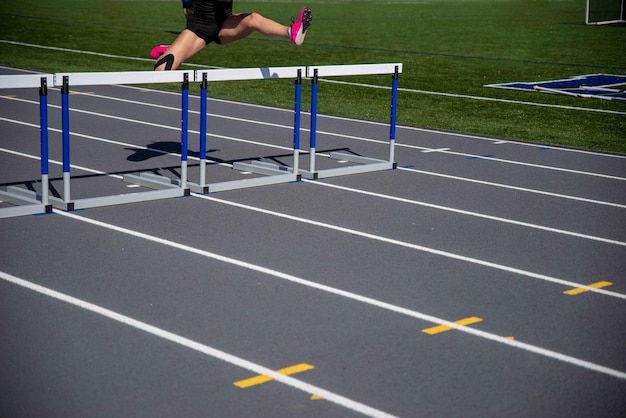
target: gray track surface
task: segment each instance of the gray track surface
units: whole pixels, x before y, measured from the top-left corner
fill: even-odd
[[[407,417],[617,417],[626,415],[626,158],[618,156],[398,126],[396,156],[399,168],[395,170],[68,212],[0,219],[0,417],[241,417],[344,417],[383,413]],[[120,180],[121,173],[151,171],[172,177],[180,174],[180,94],[118,86],[75,88],[96,94],[71,95],[72,198],[92,197],[137,191]],[[207,158],[222,162],[260,158],[292,164],[293,111],[209,99],[209,142]],[[0,188],[16,185],[40,191],[37,90],[5,90],[0,98]],[[388,125],[320,115],[318,122],[318,150],[343,149],[369,156],[386,158]],[[255,365],[275,371],[305,362],[315,368],[244,389],[233,383],[258,375]],[[61,162],[59,91],[50,89],[50,159]],[[190,181],[197,181],[198,97],[190,97]],[[470,317],[482,318],[480,322],[430,336],[422,330]],[[208,168],[209,182],[246,176],[224,165],[213,164]],[[61,165],[50,164],[51,193],[63,193]],[[601,281],[612,282],[611,286],[571,296],[563,291]],[[308,118],[302,115],[302,149],[308,142]],[[310,399],[315,390],[323,391],[322,399]],[[322,157],[320,166],[336,164]],[[320,84],[320,103],[327,86]]]

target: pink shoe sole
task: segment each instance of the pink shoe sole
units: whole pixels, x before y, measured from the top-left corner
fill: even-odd
[[[312,14],[310,8],[305,6],[302,9],[297,20],[294,21],[291,27],[290,33],[291,35],[291,41],[296,45],[301,45],[304,41],[305,36],[306,32],[312,21]]]
[[[169,47],[169,45],[161,45],[154,47],[150,52],[150,57],[154,59],[158,58],[159,57],[164,54]]]

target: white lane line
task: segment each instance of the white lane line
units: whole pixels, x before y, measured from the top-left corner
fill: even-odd
[[[576,153],[616,159],[626,159],[626,155],[606,152],[572,148],[566,148],[555,145],[551,145],[529,142],[524,142],[517,140],[510,139],[504,140],[498,138],[481,136],[459,132],[445,131],[406,125],[396,125],[397,130],[403,130],[421,132],[425,132],[441,136],[447,136],[465,138],[489,142],[496,144],[507,144],[535,148],[542,146],[548,146],[550,150],[563,152]],[[354,123],[373,125],[388,128],[390,122],[385,122],[357,119],[339,116],[322,114],[317,114],[318,118],[334,119]],[[253,107],[272,110],[279,112],[294,112],[291,109],[279,108],[251,103],[246,103],[223,99],[213,98],[208,98],[208,100],[220,103],[234,104],[244,107]],[[160,93],[167,94],[181,94],[161,90]],[[138,87],[130,86],[117,86],[126,88],[139,89]]]
[[[617,176],[599,173],[558,167],[492,157],[488,157],[443,149],[436,150],[442,154],[446,154],[479,159],[495,162],[569,173],[622,181],[626,181],[626,177]],[[149,122],[74,108],[70,108],[70,111],[89,115],[145,125],[172,130],[180,130],[179,126],[170,126]],[[325,135],[384,145],[388,145],[388,140],[373,139],[364,137],[317,130],[316,133],[320,136]],[[215,117],[249,123],[287,129],[293,129],[293,126],[270,123],[247,119],[213,114],[209,114]],[[273,145],[261,142],[237,139],[232,137],[213,135],[209,135],[231,140],[237,140],[271,148],[276,148],[286,150],[291,150],[291,148]],[[401,143],[396,143],[396,147],[420,150],[422,152],[432,152],[431,148]],[[147,104],[137,101],[136,104],[146,106],[151,106],[181,112],[178,108],[159,105]],[[133,101],[126,99],[120,99],[108,96],[96,95],[90,95],[88,96],[132,103]],[[34,104],[39,104],[30,100],[12,97],[4,97],[0,96],[2,98]],[[199,114],[199,111],[189,110],[189,114]],[[48,106],[52,108],[61,108],[60,106],[49,104]],[[189,129],[189,133],[197,134],[200,132]],[[302,127],[301,130],[307,133],[307,128]]]
[[[453,151],[449,148],[443,148],[435,149],[400,143],[396,143],[396,147],[405,148],[417,149],[424,153],[435,152],[472,158],[483,159],[496,162],[518,165],[542,169],[559,171],[576,174],[592,176],[617,180],[626,180],[625,177],[616,176],[598,173],[544,165],[491,157],[487,158],[479,155],[465,153]],[[377,143],[383,145],[389,144],[387,140],[374,139],[357,136],[317,130],[316,134],[352,139],[363,142]],[[273,123],[261,122],[253,120],[207,113],[207,115],[225,119],[286,129],[293,129],[293,126]],[[118,118],[113,116],[98,113],[83,111],[76,109],[70,109],[77,111],[94,115],[96,116]],[[91,95],[89,96],[115,100],[119,99],[109,96]],[[149,106],[156,106],[170,110],[180,110],[176,108],[150,104]],[[133,104],[141,105],[146,103],[137,101]],[[193,114],[200,114],[197,111],[189,110]],[[309,132],[308,128],[301,128],[302,131]],[[134,102],[124,98],[123,102]],[[128,119],[123,118],[121,120],[132,121]]]
[[[481,218],[489,220],[521,226],[534,229],[586,239],[622,246],[626,246],[626,242],[599,237],[535,224],[494,216],[439,205],[383,194],[357,189],[332,184],[324,182],[303,179],[303,181],[314,185],[327,187],[349,192],[405,203],[411,204],[464,215]]]
[[[519,269],[465,256],[384,237],[360,231],[350,229],[316,221],[305,219],[290,215],[216,198],[210,196],[193,193],[191,195],[195,197],[233,206],[273,216],[278,217],[329,229],[408,248],[441,256],[471,263],[529,277],[554,283],[573,288],[583,288],[593,292],[615,297],[626,299],[626,295],[610,291],[600,288],[595,288],[585,285]],[[100,171],[74,165],[70,166],[74,168],[97,174],[101,174],[122,180],[122,176],[110,174]],[[0,151],[34,159],[39,159],[30,155],[1,148]],[[61,162],[50,160],[51,163],[61,165]],[[597,240],[608,241],[612,241],[601,238]],[[371,194],[368,192],[362,192],[365,194]],[[316,184],[314,181],[309,184]],[[398,198],[401,202],[404,199]],[[481,215],[487,217],[489,215]],[[576,233],[569,233],[573,235]]]
[[[107,229],[198,255],[257,272],[355,301],[410,317],[418,319],[439,325],[446,325],[458,330],[475,336],[537,354],[556,360],[622,379],[626,379],[626,372],[621,371],[529,344],[523,343],[518,340],[511,340],[501,336],[469,327],[462,326],[452,322],[430,315],[422,313],[358,294],[311,281],[272,269],[239,260],[146,234],[71,213],[54,210],[56,214]],[[304,391],[314,393],[317,389],[311,388]],[[258,374],[269,374],[264,372]]]
[[[542,195],[558,198],[608,206],[626,209],[626,205],[617,203],[602,201],[580,197],[544,191],[499,183],[492,182],[439,173],[404,167],[398,167],[398,169],[411,172],[444,178],[458,181],[462,181],[496,187]]]
[[[315,386],[277,372],[271,369],[209,346],[181,336],[100,306],[42,286],[0,271],[0,278],[6,281],[38,293],[102,316],[168,341],[199,352],[230,364],[250,371],[255,374],[262,375],[267,375],[282,383],[311,395],[319,395],[325,399],[343,407],[370,417],[392,417],[392,415],[368,406],[319,387]]]
[[[311,184],[316,184],[329,187],[342,188],[347,191],[369,195],[438,209],[513,224],[577,237],[587,239],[619,245],[626,245],[626,243],[620,241],[594,236],[533,224],[467,211],[401,198],[379,194],[362,190],[333,185],[326,183],[311,182]],[[587,199],[580,198],[520,188],[458,177],[454,177],[455,180],[469,181],[477,183],[485,183],[489,185],[510,188],[535,193],[542,193],[554,197],[566,198],[598,204],[602,204],[624,208],[626,208],[626,205],[621,205]],[[126,147],[133,147],[137,149],[148,150],[163,154],[180,155],[133,144],[82,134],[72,133],[75,136]],[[78,169],[99,174],[107,175],[114,178],[122,179],[122,176],[112,174],[72,164],[71,168]],[[1,151],[33,159],[40,159],[38,157],[3,148],[0,148]],[[16,121],[0,117],[0,120],[11,122],[35,128],[38,128],[38,125],[20,121]],[[404,170],[418,172],[422,174],[438,175],[435,173],[425,172],[413,169],[399,168]],[[63,163],[50,159],[49,163],[60,165]],[[220,136],[215,136],[224,139],[231,139],[238,141],[239,139]],[[50,131],[57,132],[61,132],[61,130],[54,128],[49,128]],[[189,160],[200,160],[197,157],[189,156]],[[226,163],[219,163],[219,165],[231,167],[231,165]],[[246,142],[251,142],[247,140],[240,140]],[[286,150],[291,148],[284,147]],[[446,175],[439,175],[440,176],[446,177]]]
[[[488,161],[517,165],[541,169],[550,170],[569,173],[604,178],[622,181],[626,181],[626,177],[617,176],[605,174],[559,167],[524,162],[498,158],[464,153],[451,151],[442,151],[442,153],[461,156],[471,158],[480,159]]]
[[[151,58],[146,58],[100,53],[91,51],[71,49],[67,48],[47,46],[14,41],[0,39],[0,43],[11,44],[11,45],[22,46],[40,49],[80,54],[104,57],[109,58],[132,60],[154,63],[155,60]],[[205,65],[188,63],[184,63],[185,66],[188,66],[204,68],[222,68]],[[8,66],[3,68],[9,68]],[[21,70],[20,68],[15,70]]]
[[[180,131],[181,127],[159,124],[154,122],[144,121],[117,116],[104,114],[78,109],[70,108],[71,111],[120,121],[175,131]],[[222,135],[207,133],[208,137],[223,139],[231,141],[251,144],[259,146],[272,148],[291,151],[291,147],[268,144],[264,142],[255,141],[234,137]],[[71,135],[110,143],[124,144],[121,142],[115,141],[78,133],[70,132]],[[26,122],[0,117],[0,120],[34,127],[39,129],[39,125],[36,125]],[[34,104],[38,104],[36,102],[24,99],[14,98],[9,99]],[[199,132],[192,129],[188,129],[188,134],[199,134]],[[62,106],[48,104],[48,108],[55,108],[60,109]],[[49,130],[55,132],[61,132],[60,129],[49,127]],[[137,148],[143,148],[140,146],[126,143],[125,145]],[[181,155],[174,153],[165,153],[173,155]],[[8,98],[1,96],[0,98]],[[195,113],[191,111],[189,113]],[[146,148],[155,151],[153,149]]]
[[[451,149],[449,148],[438,148],[436,149],[432,148],[428,148],[421,151],[423,153],[428,153],[439,152],[448,151]]]
[[[328,187],[365,195],[436,209],[490,220],[549,232],[621,246],[626,246],[626,242],[570,231],[498,217],[429,203],[377,193],[322,182],[303,179],[303,181],[315,185]],[[92,173],[104,175],[122,180],[123,176],[109,173],[73,164],[71,163],[70,168],[81,170]],[[39,157],[32,155],[0,147],[0,152],[4,152],[22,157],[39,160]],[[130,146],[133,144],[122,143],[104,139],[95,138],[80,134],[72,134],[74,135],[102,141],[124,146]],[[171,154],[165,151],[155,150],[141,146],[135,146],[135,148],[154,151],[160,153]],[[60,161],[49,159],[49,163],[59,165],[63,165]],[[231,165],[226,163],[219,163],[219,165],[231,167]],[[20,122],[22,124],[36,127],[36,125]],[[198,159],[190,156],[189,159]],[[202,195],[195,195],[198,197]]]
[[[569,173],[574,174],[611,179],[614,180],[625,181],[626,177],[612,175],[594,172],[585,171],[566,168],[525,162],[480,155],[472,154],[461,152],[453,151],[449,149],[439,149],[434,151],[436,151],[441,153],[475,159],[480,159],[488,161],[535,168]],[[426,152],[432,151],[431,148],[408,144],[396,143],[396,147],[400,147],[419,150],[423,153]],[[357,137],[351,137],[353,139],[383,144],[388,144],[387,141],[369,139]],[[340,135],[329,133],[329,135],[345,137],[344,135]]]
[[[98,174],[103,175],[121,180],[123,180],[123,176],[109,173],[89,168],[71,164],[69,168],[80,170],[94,174]],[[39,157],[7,149],[0,147],[0,152],[3,152],[22,157],[36,160],[40,160]],[[62,165],[62,162],[57,160],[49,159],[49,163],[57,165]],[[37,180],[40,181],[40,179]]]
[[[316,221],[301,218],[286,214],[250,206],[195,193],[191,193],[194,197],[213,201],[265,214],[342,232],[365,238],[379,241],[437,255],[500,270],[573,288],[583,288],[589,291],[619,298],[626,299],[626,295],[600,288],[591,287],[587,285],[565,280],[520,269],[435,249],[363,232]],[[122,176],[111,174],[81,166],[71,165],[72,168],[86,171],[91,173],[105,175],[122,180]],[[623,245],[622,242],[599,238],[590,237],[580,234],[563,231],[567,234],[614,244]],[[34,159],[39,158],[26,154],[1,148],[0,151]],[[408,203],[419,204],[415,202],[400,198],[390,198]],[[541,229],[545,229],[551,232],[560,231],[544,227],[532,226]],[[369,192],[347,189],[359,193],[377,195]],[[63,163],[50,159],[51,163],[60,165]],[[476,214],[488,219],[493,217],[485,215]],[[321,183],[309,182],[310,184],[325,185]],[[514,224],[523,224],[516,221],[509,221]],[[444,210],[456,211],[450,207]],[[436,207],[436,205],[424,204],[430,206]],[[328,186],[340,188],[340,186]]]
[[[352,229],[299,217],[226,200],[206,195],[193,194],[196,197],[207,200],[264,214],[314,226],[332,230],[368,239],[419,251],[472,264],[474,264],[526,277],[540,280],[568,287],[579,287],[594,292],[626,300],[626,294],[619,293],[600,288],[595,288],[570,281],[542,274],[466,256],[394,239]]]

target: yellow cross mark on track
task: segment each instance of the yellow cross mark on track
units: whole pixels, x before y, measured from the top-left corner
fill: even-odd
[[[434,327],[423,329],[422,332],[432,335],[447,331],[454,329],[452,326],[444,325],[440,325]],[[464,326],[476,323],[482,321],[482,318],[474,317],[470,317],[460,320],[454,321],[455,324]]]
[[[563,292],[564,294],[571,295],[576,295],[587,292],[590,290],[586,288],[574,288]],[[606,281],[598,281],[600,282],[593,283],[588,285],[588,287],[595,288],[601,288],[609,286],[611,286],[613,283]]]
[[[266,375],[258,375],[250,378],[234,382],[234,385],[241,388],[246,388],[268,382],[274,380],[274,378],[270,376]],[[290,375],[302,372],[313,369],[314,366],[305,363],[302,363],[281,369],[276,372],[284,375]]]

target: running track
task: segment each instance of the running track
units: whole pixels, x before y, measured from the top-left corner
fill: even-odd
[[[180,416],[337,417],[360,416],[449,417],[623,416],[626,411],[626,157],[405,127],[397,127],[396,170],[68,212],[0,219],[0,417],[135,417]],[[76,198],[129,192],[129,185],[120,180],[122,173],[151,171],[172,177],[179,174],[180,94],[120,86],[83,88],[71,97],[72,195]],[[235,160],[258,158],[286,162],[293,139],[292,111],[209,99],[209,178],[220,180],[242,175],[227,166]],[[28,90],[0,91],[0,188],[16,185],[40,191],[38,92]],[[318,122],[318,151],[340,149],[383,158],[386,154],[387,125],[320,115]],[[61,192],[60,93],[50,89],[51,192]],[[190,98],[190,181],[197,177],[198,97]],[[303,114],[303,144],[308,136],[308,122]],[[20,72],[4,68],[2,74]]]

